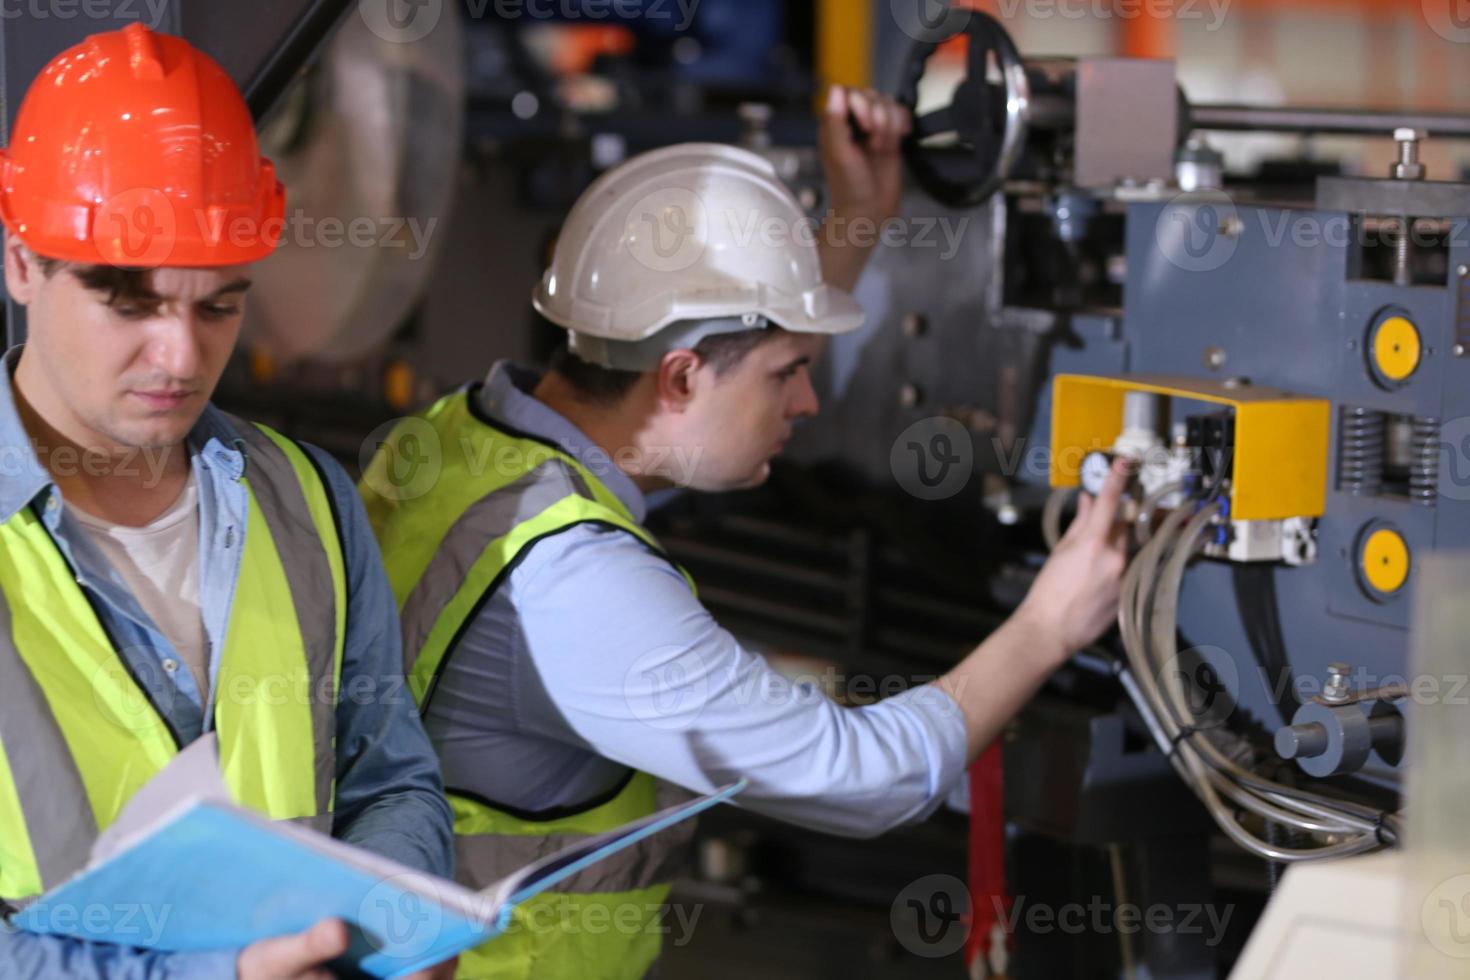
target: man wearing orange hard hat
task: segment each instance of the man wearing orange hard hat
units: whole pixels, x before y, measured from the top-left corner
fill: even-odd
[[[395,605],[352,481],[327,454],[226,414],[209,403],[240,330],[251,264],[270,255],[281,236],[286,197],[269,161],[261,159],[250,114],[239,91],[220,66],[182,40],[135,26],[94,36],[55,58],[29,89],[0,164],[6,290],[28,313],[28,343],[6,353],[0,392],[0,913],[22,907],[76,873],[130,798],[183,748],[210,732],[219,740],[223,779],[239,802],[275,819],[305,823],[413,868],[441,876],[451,872],[450,819],[433,753],[401,683],[400,635]],[[241,950],[172,954],[25,934],[0,927],[0,977],[315,977],[349,945],[343,923],[327,921]],[[228,887],[230,870],[198,869]]]

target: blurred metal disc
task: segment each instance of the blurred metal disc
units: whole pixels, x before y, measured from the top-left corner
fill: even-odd
[[[436,26],[422,39],[408,43],[386,40],[371,31],[360,16],[347,16],[316,67],[298,82],[262,130],[263,152],[274,160],[289,193],[284,240],[275,254],[255,268],[243,338],[262,347],[282,364],[306,359],[338,364],[364,358],[392,336],[424,292],[449,215],[460,162],[464,112],[463,32],[453,5],[446,5]]]

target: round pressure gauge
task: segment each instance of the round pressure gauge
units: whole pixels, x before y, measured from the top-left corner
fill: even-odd
[[[1083,459],[1080,472],[1080,481],[1084,490],[1095,496],[1101,493],[1112,466],[1112,456],[1104,451],[1094,451],[1087,454]]]

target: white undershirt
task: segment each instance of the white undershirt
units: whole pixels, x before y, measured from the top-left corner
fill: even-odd
[[[201,694],[207,694],[207,644],[199,599],[198,516],[198,490],[192,472],[180,497],[168,510],[145,527],[132,527],[111,523],[74,507],[72,513],[121,578],[146,613],[176,649],[181,664],[168,660],[163,666],[173,674],[182,666],[189,670]]]

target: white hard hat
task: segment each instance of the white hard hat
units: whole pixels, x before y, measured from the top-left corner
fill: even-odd
[[[863,321],[862,309],[850,294],[822,282],[815,227],[767,159],[748,151],[723,144],[693,143],[667,147],[634,157],[599,177],[576,202],[561,231],[550,266],[533,293],[533,305],[543,316],[572,332],[572,347],[579,355],[608,366],[642,369],[650,357],[674,347],[651,340],[656,334],[677,346],[691,346],[691,336],[745,328],[767,321],[794,332],[834,334],[856,329]],[[660,335],[672,323],[682,329]]]

